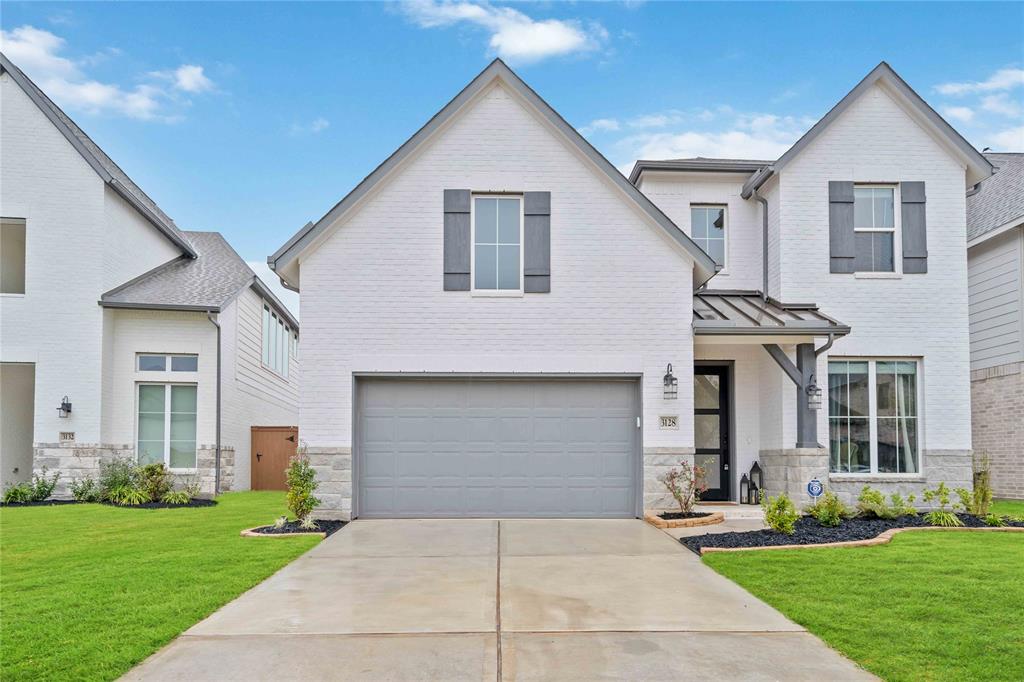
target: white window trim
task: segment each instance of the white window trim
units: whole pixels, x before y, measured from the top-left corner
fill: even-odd
[[[261,318],[261,344],[260,361],[261,367],[284,381],[289,381],[289,366],[292,356],[290,336],[295,333],[283,316],[267,300],[261,299],[262,303]],[[273,361],[276,354],[282,362],[281,369],[273,367]],[[268,323],[275,326],[274,333],[270,335],[267,328]],[[280,345],[283,340],[286,346]]]
[[[723,233],[724,237],[723,250],[723,259],[722,270],[718,271],[716,276],[728,276],[729,253],[730,241],[729,216],[729,208],[728,204],[704,203],[691,203],[689,207],[690,209],[690,232],[689,236],[693,239],[695,243],[698,238],[694,236],[694,231],[692,221],[692,209],[705,209],[714,208],[723,210]]]
[[[199,355],[196,353],[178,353],[156,352],[137,352],[135,356],[135,372],[144,374],[150,376],[162,374],[187,375],[194,375],[198,373],[198,359]],[[140,361],[142,356],[162,356],[165,360],[164,370],[144,370],[140,368]],[[195,357],[197,360],[197,370],[172,370],[172,357]]]
[[[854,225],[854,233],[861,232],[868,233],[873,232],[893,234],[893,271],[855,271],[854,276],[858,279],[901,279],[903,275],[902,268],[902,242],[901,205],[900,182],[854,182],[854,189],[893,189],[893,209],[894,213],[893,220],[894,224],[892,228],[860,228]]]
[[[833,479],[855,480],[866,479],[907,480],[917,480],[925,478],[924,454],[925,448],[924,441],[923,362],[921,357],[905,356],[828,356],[826,363],[826,376],[828,375],[827,362],[868,362],[868,376],[870,467],[870,472],[830,472],[829,477]],[[878,362],[915,362],[916,406],[917,466],[919,470],[915,473],[891,473],[878,471],[877,427],[877,385],[876,366]],[[826,423],[830,433],[832,416],[826,411]],[[829,468],[831,468],[831,453],[829,453]]]
[[[471,224],[470,245],[471,266],[470,273],[471,295],[475,297],[524,297],[524,273],[525,263],[524,259],[525,249],[524,239],[525,231],[525,202],[523,194],[488,194],[482,193],[470,195],[470,220]],[[487,198],[504,199],[518,199],[520,211],[519,230],[519,286],[518,290],[508,289],[476,289],[475,282],[476,263],[475,259],[476,245],[475,199],[489,199]]]
[[[138,464],[140,386],[165,386],[164,433],[164,445],[163,462],[168,471],[175,473],[193,474],[198,472],[198,429],[199,425],[198,418],[199,411],[198,400],[198,384],[190,382],[175,382],[141,381],[136,383],[135,400],[135,433],[134,437],[135,455],[135,463]],[[171,468],[170,463],[170,430],[171,408],[171,386],[192,386],[196,388],[196,435],[195,439],[196,447],[196,466],[188,468]]]

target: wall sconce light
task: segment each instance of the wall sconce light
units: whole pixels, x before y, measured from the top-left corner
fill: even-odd
[[[673,376],[671,363],[667,365],[667,372],[663,379],[664,385],[664,399],[677,399],[678,389],[678,382],[677,378]]]
[[[60,418],[67,418],[71,414],[72,410],[72,403],[69,401],[68,396],[64,396],[60,405],[57,409]]]
[[[819,410],[822,405],[822,389],[816,385],[812,376],[810,383],[807,386],[805,390],[807,397],[807,405],[809,410]]]

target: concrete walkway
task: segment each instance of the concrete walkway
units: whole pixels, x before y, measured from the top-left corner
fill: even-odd
[[[257,680],[328,679],[351,680],[631,680],[860,680],[875,679],[732,582],[714,573],[667,534],[636,520],[356,521],[199,624],[125,676],[131,680]]]

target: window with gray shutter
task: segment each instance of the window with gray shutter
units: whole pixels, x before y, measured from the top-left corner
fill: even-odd
[[[447,189],[444,191],[443,216],[444,241],[443,288],[449,291],[470,291],[471,241],[470,212],[471,190]]]
[[[904,182],[900,183],[901,206],[903,272],[909,274],[918,274],[927,273],[926,207],[925,182]]]
[[[525,192],[524,197],[524,293],[545,293],[551,291],[550,254],[551,206],[551,192]]]
[[[855,269],[854,201],[854,183],[850,181],[829,181],[829,223],[830,245],[830,273],[853,273]]]

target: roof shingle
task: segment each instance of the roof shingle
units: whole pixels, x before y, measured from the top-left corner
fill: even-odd
[[[980,183],[978,191],[967,197],[967,240],[971,241],[1015,220],[1024,221],[1024,153],[985,153],[986,157],[996,169],[994,174]]]

